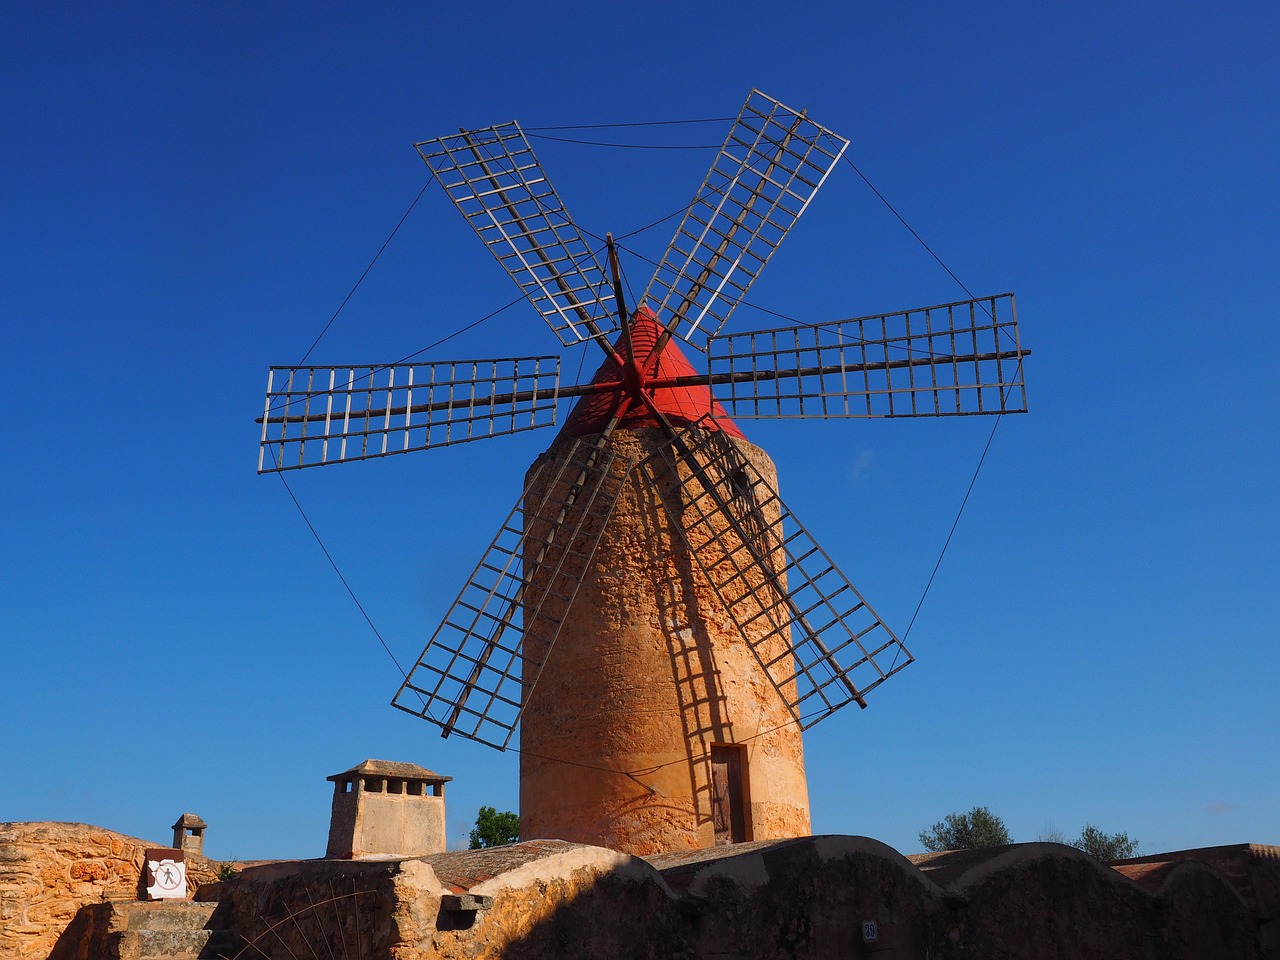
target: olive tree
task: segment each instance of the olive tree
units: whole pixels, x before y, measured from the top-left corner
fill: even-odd
[[[1004,822],[983,805],[964,813],[954,812],[919,834],[920,841],[927,851],[935,852],[951,850],[983,848],[1004,845],[1012,842]]]
[[[1109,834],[1090,824],[1086,824],[1078,839],[1071,841],[1071,845],[1103,862],[1126,859],[1136,856],[1138,852],[1138,842],[1136,838],[1131,838],[1124,832]]]

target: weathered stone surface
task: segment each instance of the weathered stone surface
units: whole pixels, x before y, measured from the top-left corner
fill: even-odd
[[[221,893],[225,924],[250,945],[246,956],[307,958],[327,955],[328,944],[344,945],[344,952],[352,958],[387,958],[400,939],[398,914],[403,908],[416,909],[404,901],[418,898],[423,891],[416,887],[397,893],[396,880],[408,861],[392,860],[381,861],[313,860],[258,865],[243,869],[235,881],[223,885]],[[414,868],[414,875],[429,887],[430,879]]]
[[[84,924],[88,934],[77,938],[77,949],[74,953],[61,944],[53,956],[77,957],[87,960],[195,960],[199,957],[231,956],[238,945],[238,939],[222,928],[217,915],[222,911],[218,904],[170,900],[157,902],[111,901],[87,905],[77,916],[77,922]]]
[[[74,957],[84,954],[79,938],[89,934],[87,922],[76,926],[72,922],[82,906],[111,898],[137,899],[145,849],[159,844],[129,837],[92,825],[54,822],[0,823],[0,958],[43,959],[52,955]],[[213,880],[218,865],[202,858],[188,858],[189,886]]]
[[[418,859],[384,861],[310,861],[249,868],[222,891],[227,914],[253,956],[306,957],[323,954],[324,943],[344,943],[350,956],[372,960],[424,960],[430,958],[606,957],[621,960],[657,960],[688,955],[674,896],[654,869],[639,859],[604,849],[548,840],[486,850],[442,854]]]
[[[828,960],[866,955],[873,946],[877,957],[936,957],[933,943],[947,913],[941,890],[894,850],[876,841],[860,837],[818,837],[779,842],[743,844],[686,854],[674,853],[650,859],[673,889],[699,902],[701,915],[690,927],[696,956]],[[875,921],[880,938],[872,944],[863,941],[863,921]]]
[[[477,915],[471,924],[455,930],[437,928],[429,951],[407,952],[396,957],[492,958],[605,957],[621,960],[655,960],[691,956],[674,895],[655,869],[638,858],[602,848],[544,840],[536,849],[537,859],[524,859],[517,844],[513,860],[491,862],[489,868],[502,870],[470,888],[472,894],[493,898],[493,907]],[[438,864],[438,875],[446,879],[456,876],[447,863]]]
[[[1149,889],[1156,890],[1163,884],[1165,874],[1179,863],[1193,861],[1209,865],[1229,880],[1252,911],[1264,916],[1280,917],[1280,846],[1248,843],[1176,851],[1127,859],[1111,864],[1117,871]]]
[[[711,846],[716,840],[712,808],[711,747],[741,745],[746,840],[805,836],[811,828],[801,735],[783,701],[729,616],[722,592],[715,590],[670,518],[683,515],[705,563],[719,557],[726,572],[737,564],[751,568],[725,589],[735,598],[762,580],[719,514],[707,524],[695,524],[690,498],[699,483],[661,467],[667,436],[657,429],[618,430],[610,440],[613,451],[640,464],[628,478],[553,647],[540,646],[538,620],[525,637],[527,704],[521,720],[520,808],[522,839],[558,837],[639,855]],[[743,440],[732,440],[735,449],[769,485],[776,487],[776,471],[764,451]],[[790,661],[781,636],[760,643],[761,656],[783,676]],[[543,455],[530,473],[565,462],[573,442],[561,438]],[[527,618],[548,591],[529,556],[525,566],[535,571],[525,598]],[[751,621],[756,641],[770,634],[769,620],[747,601],[739,615]],[[526,509],[549,495],[546,471],[528,489]],[[594,508],[583,526],[597,529],[604,518]],[[764,523],[777,520],[777,504],[762,510]],[[538,550],[538,522],[532,523],[529,550]],[[548,499],[558,505],[566,495],[556,487]],[[704,544],[714,527],[718,540]],[[552,594],[567,588],[556,581]]]
[[[1248,960],[1272,957],[1259,935],[1273,919],[1252,912],[1227,878],[1207,864],[1176,863],[1153,889],[1145,889],[1072,848],[1053,844],[1030,844],[922,858],[924,871],[888,847],[868,838],[835,836],[742,844],[640,857],[552,839],[387,863],[314,862],[255,868],[227,888],[242,923],[256,924],[252,945],[270,956],[305,956],[327,937],[363,944],[357,956],[374,960],[596,957],[623,960],[673,957],[780,960],[834,960],[844,957],[1041,960],[1149,960]],[[286,917],[291,932],[273,944],[268,929],[284,930]],[[864,921],[874,921],[876,940],[864,937]]]
[[[881,843],[862,837],[833,836],[741,844],[639,857],[554,839],[404,860],[286,862],[249,866],[235,880],[202,888],[220,903],[148,903],[100,899],[66,919],[72,900],[48,902],[40,924],[30,920],[29,904],[11,897],[0,902],[0,956],[87,960],[192,960],[215,952],[287,960],[342,956],[355,960],[460,960],[585,957],[619,960],[678,958],[717,960],[833,960],[847,957],[949,960],[1153,960],[1278,960],[1266,859],[1249,850],[1231,859],[1232,876],[1190,857],[1118,867],[1139,873],[1139,883],[1067,846],[1032,844],[918,857],[919,867]],[[92,847],[119,857],[145,842],[117,836]],[[46,848],[76,849],[70,833],[35,829]],[[52,924],[65,926],[51,949],[31,946]],[[877,939],[864,938],[863,921],[875,921]]]
[[[1188,862],[1182,875],[1170,871],[1154,889],[1144,889],[1115,870],[1068,846],[1033,842],[991,849],[912,857],[929,877],[938,879],[961,908],[954,911],[949,932],[938,957],[969,957],[980,951],[991,956],[1097,959],[1123,957],[1158,957],[1162,960],[1240,960],[1273,956],[1258,937],[1261,918],[1248,908],[1228,878],[1208,865]]]

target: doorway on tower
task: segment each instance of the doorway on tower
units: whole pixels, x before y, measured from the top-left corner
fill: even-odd
[[[744,842],[751,839],[750,808],[746,791],[747,777],[747,761],[745,748],[737,744],[711,745],[711,801],[715,844]]]

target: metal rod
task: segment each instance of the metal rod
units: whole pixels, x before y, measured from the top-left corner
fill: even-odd
[[[620,278],[620,271],[616,247],[611,232],[606,232],[606,242],[616,305],[627,359],[630,367],[635,367],[635,356],[631,333],[631,329]]]

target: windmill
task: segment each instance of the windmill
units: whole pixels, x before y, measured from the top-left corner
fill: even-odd
[[[758,91],[752,91],[637,304],[627,307],[613,236],[594,246],[571,220],[516,122],[466,131],[415,145],[450,199],[565,347],[593,341],[605,354],[600,370],[585,384],[561,383],[559,356],[333,367],[272,367],[260,443],[259,472],[374,458],[553,426],[561,400],[577,400],[554,442],[529,470],[519,498],[393,699],[393,705],[457,735],[506,750],[520,724],[522,835],[591,841],[635,853],[809,833],[809,812],[800,731],[865,695],[911,662],[911,655],[779,498],[774,464],[736,425],[735,418],[925,417],[1025,412],[1022,357],[1012,293],[827,323],[722,335],[720,330],[839,160],[848,141]],[[705,370],[694,367],[679,345],[705,356]]]

